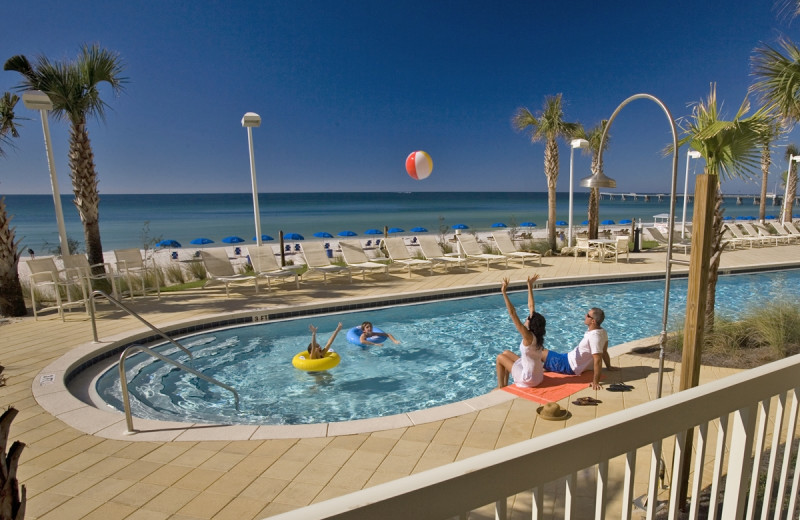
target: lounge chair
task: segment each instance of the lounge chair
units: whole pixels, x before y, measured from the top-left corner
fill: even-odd
[[[428,267],[432,276],[433,272],[433,261],[414,258],[410,255],[403,239],[398,237],[389,237],[384,242],[389,256],[393,263],[397,263],[404,266],[408,269],[409,278],[411,278],[411,273],[412,267]]]
[[[612,253],[617,263],[618,263],[620,255],[624,255],[629,262],[629,238],[626,236],[617,236],[615,242],[605,246],[605,254],[610,256]]]
[[[796,239],[800,239],[800,232],[795,225],[791,222],[788,221],[783,223],[783,227],[790,236]],[[777,226],[780,224],[776,224],[776,228]]]
[[[732,235],[742,243],[748,243],[752,249],[753,243],[764,244],[764,240],[763,237],[748,235],[744,235],[736,224],[724,224],[725,228],[729,230]]]
[[[364,280],[365,280],[367,271],[375,271],[382,270],[388,274],[388,264],[376,262],[369,259],[361,246],[360,241],[348,240],[342,240],[339,242],[346,265],[351,268],[360,269]]]
[[[253,281],[256,293],[258,292],[257,277],[255,274],[237,274],[234,269],[224,249],[219,248],[215,249],[201,250],[201,257],[207,272],[208,278],[203,288],[214,282],[219,282],[225,284],[226,297],[229,297],[229,285],[232,283]]]
[[[349,282],[352,282],[352,273],[348,267],[331,264],[330,260],[326,252],[321,243],[317,242],[310,242],[303,245],[302,252],[305,259],[308,271],[314,271],[323,273],[323,280],[327,285],[327,274],[340,274],[347,273]]]
[[[660,230],[654,227],[649,227],[644,229],[649,233],[653,240],[657,242],[660,247],[668,247],[668,238],[663,235]],[[677,239],[673,233],[673,248],[683,248],[685,254],[687,254],[691,246],[691,241]]]
[[[777,234],[781,239],[785,240],[787,244],[797,240],[800,236],[795,236],[788,232],[785,228],[781,223],[777,221],[771,225]],[[760,223],[755,223],[756,229],[763,230],[767,233],[769,233],[768,228],[764,225]]]
[[[423,255],[426,259],[435,263],[444,265],[447,271],[450,265],[463,265],[465,273],[468,270],[467,265],[467,260],[456,256],[449,256],[445,255],[435,237],[428,235],[422,235],[418,237],[418,242]]]
[[[81,281],[62,276],[63,272],[58,269],[52,257],[25,261],[31,273],[29,281],[31,300],[35,320],[38,320],[38,312],[56,309],[63,322],[64,320],[64,309],[68,310],[74,307],[83,306],[88,314],[88,298],[85,286]],[[39,302],[49,299],[50,294],[55,305],[37,308],[37,295]]]
[[[743,228],[748,234],[748,236],[759,236],[763,238],[763,243],[767,243],[772,240],[774,240],[776,246],[783,242],[789,244],[789,239],[778,234],[773,234],[763,226],[759,225],[755,226],[748,222],[741,223]]]
[[[542,264],[542,256],[540,253],[521,251],[517,249],[511,238],[510,234],[507,232],[495,232],[493,235],[496,244],[501,253],[507,257],[520,259],[523,267],[525,266],[525,259],[538,259],[539,265],[540,267]]]
[[[282,268],[277,262],[273,249],[271,245],[258,246],[248,247],[248,251],[256,276],[262,278],[266,278],[268,285],[268,290],[271,290],[271,284],[270,280],[273,278],[286,278],[294,275],[295,286],[299,289],[299,279],[296,271]]]
[[[126,249],[114,250],[116,261],[116,268],[118,273],[127,279],[131,297],[134,298],[134,286],[132,276],[139,276],[141,281],[142,295],[145,296],[147,288],[147,279],[152,276],[158,297],[160,298],[160,282],[158,274],[155,270],[155,265],[148,267],[146,262],[143,258],[139,249],[132,248]]]
[[[486,260],[486,269],[489,270],[490,264],[493,261],[497,262],[504,261],[507,268],[508,266],[508,257],[504,255],[499,255],[484,253],[476,238],[472,235],[466,234],[458,234],[457,238],[462,249],[467,258],[475,259]]]
[[[89,264],[87,257],[81,254],[75,254],[73,255],[66,255],[62,257],[65,273],[68,278],[76,278],[86,285],[87,293],[92,293],[92,280],[103,281],[109,282],[111,287],[113,297],[119,299],[117,284],[116,280],[122,277],[113,271],[109,263],[105,263],[97,264],[93,266]],[[103,266],[105,271],[103,274],[92,274],[92,267]]]

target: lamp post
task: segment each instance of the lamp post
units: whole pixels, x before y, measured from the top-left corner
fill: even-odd
[[[784,200],[781,215],[781,223],[785,222],[787,213],[789,208],[789,179],[791,171],[792,162],[800,162],[800,156],[791,155],[789,159],[789,165],[787,171]],[[791,213],[788,218],[791,220]]]
[[[689,159],[697,159],[701,157],[701,152],[694,150],[688,150],[687,152],[686,169],[685,182],[683,198],[683,206],[682,223],[681,238],[683,239],[685,236],[685,228],[687,208],[688,194],[688,185],[689,163]]]
[[[572,247],[573,214],[573,168],[574,150],[577,148],[586,148],[589,146],[589,142],[584,139],[573,139],[571,142],[570,167],[569,188],[569,209],[568,232],[567,247]]]
[[[259,115],[252,112],[248,112],[243,117],[241,121],[242,126],[247,128],[250,161],[251,179],[253,199],[254,215],[256,239],[257,246],[262,246],[262,238],[260,222],[260,215],[255,165],[252,132],[252,127],[259,127],[261,123],[261,119]]]
[[[26,108],[39,111],[41,118],[51,182],[51,188],[54,200],[54,204],[58,228],[60,245],[62,255],[67,255],[70,253],[67,239],[61,202],[53,155],[47,112],[53,109],[53,104],[49,97],[43,91],[28,91],[22,94],[23,102]]]

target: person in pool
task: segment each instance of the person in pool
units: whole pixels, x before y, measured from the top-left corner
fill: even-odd
[[[316,340],[317,327],[310,324],[309,328],[312,333],[312,338],[307,348],[310,359],[320,359],[324,357],[330,349],[336,336],[342,327],[342,323],[340,322],[326,344],[325,348],[320,348],[320,346]]]
[[[593,381],[588,385],[595,390],[602,389],[599,380],[603,363],[605,363],[608,370],[616,370],[611,364],[608,352],[608,336],[606,330],[601,327],[605,317],[602,309],[594,307],[588,310],[584,318],[584,323],[587,327],[587,331],[578,346],[569,352],[564,354],[553,352],[543,349],[542,354],[542,360],[544,364],[544,370],[569,375],[579,375],[587,369],[593,369]]]
[[[388,333],[384,332],[373,332],[373,325],[370,321],[366,321],[361,324],[361,329],[362,333],[360,337],[360,342],[365,345],[373,345],[378,346],[381,344],[379,343],[372,342],[367,339],[370,337],[384,337],[389,339],[396,344],[401,344],[395,337]]]
[[[504,277],[501,287],[501,291],[507,308],[508,314],[521,336],[520,349],[520,356],[507,349],[496,357],[496,369],[499,388],[507,386],[509,381],[509,376],[513,377],[514,385],[521,387],[535,387],[542,383],[544,370],[543,366],[542,355],[546,323],[544,316],[539,313],[535,312],[535,302],[533,292],[533,285],[539,278],[538,274],[527,277],[529,315],[523,323],[519,318],[516,311],[507,294],[509,279]]]

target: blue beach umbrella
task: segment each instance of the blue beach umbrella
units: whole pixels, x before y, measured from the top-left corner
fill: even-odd
[[[588,225],[589,223],[589,221],[587,220],[583,220],[585,221],[582,221],[581,225]]]
[[[369,229],[364,232],[365,234],[370,235],[375,235],[382,234],[384,233],[380,230],[376,229],[372,228],[374,229]]]
[[[358,235],[354,232],[349,230],[344,230],[346,231],[342,231],[337,234],[338,236],[347,237],[352,236],[356,236]]]
[[[619,221],[619,224],[631,224],[632,222],[632,220],[628,219],[624,219]]]
[[[800,215],[796,214],[792,215],[792,219],[793,218],[795,219],[800,218]]]
[[[496,222],[498,223],[494,223],[490,226],[493,228],[506,228],[507,226],[507,225],[501,222]]]
[[[467,225],[463,224],[456,224],[452,226],[452,229],[460,230],[469,229],[469,228]]]
[[[222,239],[222,242],[225,243],[231,244],[240,243],[244,242],[245,240],[240,237],[236,236],[229,236]]]
[[[521,225],[521,227],[536,227],[536,224],[533,222],[523,222]]]
[[[556,221],[555,224],[557,226],[564,226],[568,225],[566,221],[560,220],[558,221]]]
[[[159,247],[179,248],[182,247],[180,243],[175,240],[174,240],[168,239],[170,240],[163,240],[157,243],[156,246]]]
[[[723,220],[728,221],[733,220],[733,217],[729,216],[725,216],[724,215]]]
[[[747,216],[746,219],[752,221],[757,220],[756,217],[752,216]]]
[[[262,242],[270,241],[274,240],[274,238],[268,235],[264,234],[262,234],[261,238]],[[257,241],[257,236],[255,236],[251,239],[254,241]]]
[[[207,244],[214,243],[214,241],[210,239],[206,238],[198,238],[191,240],[190,243],[196,245],[203,245]]]
[[[390,233],[400,233],[404,232],[404,229],[397,227],[391,227],[393,228],[389,228],[387,232]]]
[[[746,216],[738,216],[737,215],[736,220],[748,220],[750,219]]]
[[[764,218],[767,220],[776,220],[777,218],[777,217],[773,215],[769,215]]]
[[[321,238],[333,238],[333,235],[327,232],[323,232],[325,231],[321,232],[317,232],[313,234],[314,237]]]
[[[410,230],[412,232],[419,233],[428,232],[428,230],[426,228],[422,227],[415,227]]]
[[[284,234],[284,239],[293,240],[304,240],[304,238],[301,234],[295,233],[286,233],[288,234]]]
[[[603,225],[614,225],[615,223],[615,221],[610,219],[606,219],[608,220],[604,220],[600,223]]]

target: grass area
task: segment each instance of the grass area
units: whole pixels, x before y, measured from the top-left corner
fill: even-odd
[[[195,280],[179,284],[171,285],[161,287],[161,292],[177,292],[185,290],[201,288],[206,282],[206,280]]]

